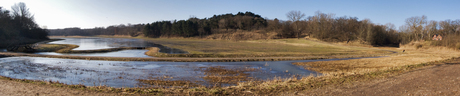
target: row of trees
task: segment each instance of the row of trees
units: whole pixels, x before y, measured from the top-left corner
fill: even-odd
[[[402,43],[407,43],[411,41],[418,40],[430,40],[434,35],[451,36],[460,36],[460,20],[454,20],[434,21],[435,20],[428,21],[426,16],[417,16],[406,19],[406,25],[401,26],[400,29],[403,38],[402,39]]]
[[[7,10],[3,10],[2,6],[1,8],[0,6],[0,40],[13,42],[11,41],[17,41],[27,39],[36,39],[40,40],[44,39],[48,39],[48,33],[46,29],[41,28],[36,24],[34,20],[34,16],[29,12],[29,10],[23,2],[13,5],[12,7],[12,11]]]
[[[305,18],[305,15],[299,11],[292,11],[286,14],[289,19],[288,21],[281,21],[275,18],[274,20],[269,20],[268,23],[267,31],[276,31],[281,38],[299,38],[307,36],[319,39],[325,41],[334,42],[353,41],[357,40],[366,43],[374,45],[385,46],[395,46],[399,45],[400,40],[398,36],[398,32],[391,26],[393,24],[381,25],[374,24],[369,20],[359,20],[355,17],[337,17],[333,14],[327,14],[319,12],[316,12],[314,16],[310,16]]]
[[[82,29],[77,27],[73,28],[55,29],[51,29],[49,33],[51,34],[49,35],[60,36],[86,36],[105,35],[125,35],[136,36],[143,32],[142,31],[145,25],[143,24],[137,24],[133,25],[131,24],[123,25],[125,24],[122,24],[118,25],[113,25],[106,28],[100,27],[93,28],[89,29]]]
[[[236,14],[230,14],[214,15],[213,17],[201,19],[194,17],[189,18],[188,20],[160,21],[146,24],[110,26],[106,28],[83,29],[75,28],[69,28],[50,31],[52,35],[81,35],[85,36],[98,35],[130,35],[135,36],[135,34],[143,33],[145,36],[154,38],[164,36],[171,37],[201,37],[213,34],[225,34],[234,32],[240,30],[247,32],[252,32],[256,30],[268,33],[272,32],[276,33],[278,38],[299,38],[307,36],[330,42],[342,42],[357,41],[378,46],[397,46],[401,43],[404,44],[416,40],[429,40],[434,34],[451,35],[460,35],[460,20],[428,21],[426,16],[417,16],[406,19],[406,25],[400,26],[398,31],[394,25],[390,23],[384,25],[374,24],[369,19],[359,20],[355,17],[349,17],[345,16],[341,17],[336,17],[335,14],[328,14],[317,11],[314,16],[307,16],[299,11],[291,11],[286,14],[289,20],[285,21],[279,20],[276,18],[272,20],[267,20],[264,18],[251,12],[240,12]]]
[[[128,26],[124,25],[120,25],[110,26],[106,28],[98,27],[90,29],[71,28],[59,29],[50,30],[50,35],[67,36],[76,35],[83,36],[106,35],[127,35],[136,36],[142,33],[148,37],[158,37],[162,36],[173,37],[190,37],[199,36],[201,37],[213,34],[228,33],[234,32],[238,30],[243,30],[247,31],[264,29],[267,25],[267,21],[259,15],[255,14],[251,12],[240,12],[236,14],[230,14],[214,15],[213,17],[209,18],[200,19],[195,17],[192,17],[187,20],[161,21],[145,24],[140,24],[132,25],[128,24]]]
[[[209,18],[200,19],[195,17],[189,18],[188,20],[170,21],[161,21],[155,22],[148,24],[144,27],[144,34],[149,37],[172,36],[190,37],[195,36],[200,36],[200,37],[212,34],[234,32],[228,29],[235,30],[243,30],[247,31],[263,29],[267,26],[267,21],[259,15],[257,15],[251,12],[246,12],[244,13],[240,12],[234,15],[230,14],[214,15],[213,17]]]
[[[427,16],[416,16],[405,19],[406,24],[401,26],[398,31],[394,25],[390,23],[383,25],[373,24],[369,19],[359,20],[355,17],[337,17],[333,14],[327,14],[319,12],[316,12],[314,16],[307,17],[299,11],[291,11],[285,15],[290,19],[287,21],[281,21],[277,19],[272,20],[268,20],[268,26],[265,30],[277,32],[282,38],[290,38],[308,36],[316,38],[324,41],[335,42],[352,41],[356,40],[368,44],[382,46],[394,46],[408,43],[412,41],[423,40],[429,40],[436,34],[444,36],[448,38],[450,37],[454,38],[460,36],[460,20],[428,21]],[[460,43],[454,46],[460,46]],[[451,42],[452,44],[456,44],[455,42]]]

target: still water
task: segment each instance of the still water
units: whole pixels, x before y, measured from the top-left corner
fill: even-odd
[[[146,41],[141,39],[135,39],[115,38],[96,38],[94,37],[90,38],[60,38],[65,40],[56,41],[52,42],[49,42],[49,44],[68,44],[79,45],[79,47],[72,50],[90,50],[105,49],[109,48],[128,47],[157,47],[161,50],[158,52],[173,54],[185,54],[188,52],[178,49],[171,48],[160,45],[153,42]],[[143,54],[149,50],[122,50],[124,51],[119,51],[103,53],[88,53],[80,54],[82,53],[76,54],[64,54],[53,52],[39,52],[35,54],[52,55],[66,55],[87,56],[94,56],[115,57],[151,57]]]
[[[5,58],[0,58],[0,75],[13,78],[22,79],[57,81],[68,84],[82,84],[88,86],[97,86],[104,85],[112,87],[139,87],[137,86],[147,85],[137,80],[142,79],[148,80],[153,78],[166,77],[171,78],[168,80],[185,80],[195,82],[202,85],[209,86],[213,85],[202,78],[207,74],[201,69],[216,66],[220,66],[227,69],[238,69],[253,68],[259,71],[249,71],[245,72],[248,76],[258,80],[266,80],[276,78],[287,78],[295,76],[299,77],[312,75],[321,75],[312,71],[306,70],[301,66],[292,65],[293,62],[310,62],[319,61],[342,60],[346,59],[303,60],[281,61],[264,61],[242,62],[165,62],[151,61],[147,62],[137,61],[113,61],[91,60],[62,59],[56,58],[30,57],[7,57]],[[52,44],[73,44],[81,46],[74,50],[90,50],[119,47],[160,47],[160,52],[176,54],[177,53],[187,53],[181,50],[168,48],[160,45],[138,39],[103,38],[64,38],[65,40],[50,42]],[[122,51],[104,53],[82,54],[62,54],[50,52],[46,53],[37,53],[40,54],[69,55],[94,56],[136,57],[149,57],[147,56],[142,56],[146,50],[124,50]],[[350,59],[360,59],[358,58],[347,58]]]
[[[133,87],[143,85],[142,83],[137,81],[137,79],[145,79],[168,76],[174,78],[173,80],[206,81],[200,77],[205,76],[204,71],[196,70],[204,67],[219,66],[231,69],[246,68],[256,68],[260,70],[255,72],[247,72],[249,76],[259,80],[273,79],[275,77],[286,78],[294,75],[305,76],[316,73],[291,64],[293,62],[305,62],[318,61],[316,60],[281,61],[235,62],[149,62],[133,61],[129,62],[119,61],[80,60],[70,59],[47,58],[37,57],[8,57],[6,58],[0,58],[0,75],[20,79],[47,80],[57,81],[68,84],[83,84],[87,86],[93,86],[106,85],[112,87]],[[202,82],[203,85],[209,85],[208,83]],[[290,70],[287,73],[286,70]]]

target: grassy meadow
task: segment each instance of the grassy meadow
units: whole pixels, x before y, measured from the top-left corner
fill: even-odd
[[[191,54],[187,55],[179,54],[159,54],[155,57],[275,57],[316,56],[351,55],[365,55],[372,54],[391,53],[388,51],[384,50],[361,47],[346,46],[331,44],[316,41],[301,39],[281,39],[259,40],[239,41],[217,40],[190,39],[181,38],[141,38],[143,39],[154,42],[154,43],[161,44],[168,47],[175,48],[187,51]]]

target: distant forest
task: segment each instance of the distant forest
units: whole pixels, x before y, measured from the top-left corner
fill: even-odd
[[[0,42],[0,47],[4,47],[9,44],[5,44],[7,43],[13,44],[16,43],[22,43],[25,41],[45,40],[48,39],[48,30],[40,28],[35,22],[34,19],[33,15],[29,12],[29,10],[24,3],[19,3],[12,6],[12,11],[7,10],[3,10],[2,6],[1,8],[0,6],[0,40],[3,42]]]
[[[103,35],[124,35],[137,36],[142,34],[147,37],[155,38],[162,37],[194,37],[203,38],[215,34],[231,34],[237,32],[255,33],[264,34],[276,34],[275,38],[302,38],[306,36],[329,42],[341,42],[358,41],[362,43],[377,46],[397,46],[418,40],[429,40],[434,34],[447,35],[444,37],[455,39],[454,36],[460,36],[460,20],[428,21],[426,16],[417,16],[406,19],[406,25],[401,26],[398,31],[394,25],[390,23],[382,25],[372,23],[369,19],[359,20],[355,17],[336,17],[335,14],[328,14],[320,12],[315,12],[315,15],[307,17],[299,11],[290,11],[285,15],[290,19],[285,21],[277,19],[268,19],[251,12],[239,12],[235,14],[228,13],[228,14],[215,15],[209,18],[200,19],[193,16],[187,20],[161,21],[146,24],[124,25],[120,25],[110,26],[106,28],[97,28],[89,29],[71,28],[49,30],[51,35],[69,36],[74,35],[86,36]],[[455,44],[447,43],[443,45],[455,46],[458,45],[460,49],[460,44]]]
[[[231,14],[215,15],[210,18],[199,19],[195,17],[189,18],[188,20],[170,21],[159,21],[151,23],[146,24],[126,25],[120,25],[110,26],[106,28],[97,28],[89,29],[71,28],[59,29],[51,30],[50,34],[53,35],[66,36],[77,35],[82,36],[105,35],[125,35],[136,36],[142,33],[148,37],[158,37],[162,36],[175,37],[183,37],[206,36],[211,34],[231,32],[229,30],[235,29],[240,30],[257,30],[265,28],[267,25],[267,21],[259,15],[257,15],[251,12],[244,13],[240,12],[235,15]],[[220,30],[224,28],[226,30]]]

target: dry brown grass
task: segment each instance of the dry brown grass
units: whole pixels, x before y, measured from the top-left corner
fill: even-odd
[[[226,84],[236,84],[242,81],[249,81],[253,79],[252,77],[248,77],[249,74],[245,73],[246,72],[251,72],[260,71],[260,69],[255,68],[251,68],[233,69],[228,69],[222,66],[214,66],[210,67],[207,67],[203,69],[200,70],[203,71],[205,76],[201,77],[201,78],[210,83],[213,83],[219,86],[219,85]]]
[[[395,50],[405,50],[405,53],[400,53],[396,55],[386,57],[378,58],[369,58],[359,59],[347,60],[329,61],[309,62],[293,63],[297,65],[304,66],[308,69],[327,74],[360,74],[372,72],[378,70],[384,70],[396,67],[403,66],[418,64],[428,62],[438,61],[460,56],[460,52],[451,49],[439,47],[418,47],[424,42],[415,42],[418,43],[410,46],[404,46]]]
[[[283,92],[291,92],[302,91],[329,86],[345,84],[352,82],[371,80],[375,78],[384,78],[389,77],[422,67],[434,65],[444,60],[460,56],[460,52],[446,48],[439,47],[425,46],[423,42],[418,42],[424,46],[417,49],[415,45],[407,46],[403,46],[400,48],[385,48],[383,49],[398,51],[407,50],[403,53],[393,54],[387,57],[375,58],[369,58],[348,60],[332,61],[326,61],[302,63],[295,63],[297,64],[313,70],[316,70],[324,74],[319,77],[303,77],[299,79],[296,77],[285,79],[278,79],[261,82],[254,81],[238,82],[238,86],[220,87],[216,87],[208,88],[204,87],[188,88],[151,88],[141,89],[137,88],[117,89],[110,89],[119,91],[110,91],[112,92],[129,92],[141,94],[167,94],[198,95],[278,95]],[[227,75],[236,73],[236,71],[229,70],[217,67],[213,68],[203,70],[205,71],[214,72],[214,74],[222,74]],[[217,77],[209,76],[210,79],[215,79],[215,82],[234,82],[228,79],[228,76]],[[239,81],[240,77],[236,77],[232,77],[234,81]],[[98,90],[107,90],[107,88],[97,89]],[[232,75],[236,76],[240,75]]]
[[[156,47],[151,47],[149,48],[145,48],[150,51],[145,52],[145,55],[151,56],[155,56],[159,54],[163,54],[159,52],[160,49]]]
[[[269,39],[274,38],[274,34],[276,35],[276,33],[267,33],[263,32],[259,30],[257,31],[248,31],[250,32],[244,31],[239,31],[231,33],[217,34],[213,34],[205,37],[205,39],[209,39],[213,40],[217,39],[218,40],[230,40],[235,41],[248,40],[252,40]]]
[[[175,86],[186,87],[184,88],[192,87],[196,87],[200,86],[196,84],[191,82],[192,81],[177,80],[173,80],[157,79],[152,79],[148,80],[144,79],[138,79],[138,81],[139,81],[146,84],[155,85],[157,87],[167,86],[168,87]]]

